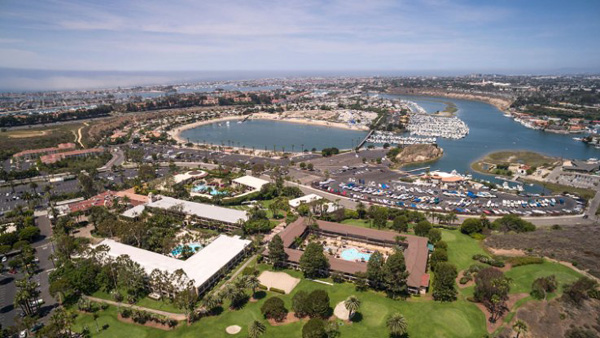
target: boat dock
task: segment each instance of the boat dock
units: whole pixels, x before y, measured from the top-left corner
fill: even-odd
[[[374,130],[370,130],[368,134],[366,136],[359,144],[356,148],[356,150],[359,150],[368,140],[374,132]]]

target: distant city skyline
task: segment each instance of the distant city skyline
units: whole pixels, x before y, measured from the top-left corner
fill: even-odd
[[[492,2],[429,0],[417,1],[324,1],[304,0],[292,1],[226,0],[215,2],[179,1],[172,3],[161,1],[50,1],[4,1],[0,3],[0,68],[16,69],[99,71],[188,71],[311,72],[358,73],[375,76],[384,72],[400,75],[464,74],[474,72],[515,74],[569,72],[600,72],[600,19],[600,1],[496,1]],[[70,77],[58,76],[46,81],[45,86],[62,87]],[[37,79],[21,75],[9,79],[21,87]],[[122,85],[134,84],[132,78]]]

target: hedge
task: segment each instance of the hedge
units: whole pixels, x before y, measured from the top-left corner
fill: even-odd
[[[268,287],[262,284],[259,284],[258,287],[258,289],[264,290],[268,290]]]
[[[490,265],[494,267],[503,267],[505,266],[504,262],[497,260],[494,259],[481,254],[476,254],[471,258],[478,261],[482,263]]]
[[[268,290],[270,291],[282,294],[286,294],[287,293],[283,290],[276,288],[273,287]]]
[[[544,263],[544,259],[540,257],[531,257],[528,256],[524,257],[512,257],[506,260],[513,266],[511,267],[516,267],[525,265],[536,264],[540,264]]]

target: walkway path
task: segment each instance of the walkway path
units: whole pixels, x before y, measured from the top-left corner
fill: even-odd
[[[219,287],[219,290],[223,290],[227,284],[233,280],[257,257],[257,254],[255,254],[242,265],[238,270],[234,272],[230,278]]]
[[[117,302],[109,300],[84,295],[83,298],[96,302],[104,303],[116,306],[132,308],[133,309],[146,311],[152,313],[161,315],[177,321],[182,321],[187,319],[185,314],[179,314],[158,310],[129,304]]]
[[[84,126],[80,127],[77,132],[77,135],[76,142],[80,144],[82,148],[86,148],[85,147],[81,141],[82,141],[82,134],[81,132],[84,127],[88,126],[88,123],[86,122],[84,122]]]

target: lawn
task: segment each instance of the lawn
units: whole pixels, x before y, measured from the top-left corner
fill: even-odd
[[[174,305],[167,301],[157,301],[146,297],[137,301],[135,304],[136,305],[148,308],[174,313],[183,313],[183,311],[175,307]],[[103,291],[98,291],[91,295],[91,296],[103,299],[114,301],[114,298],[109,294]],[[123,291],[122,294],[126,294]]]
[[[359,227],[368,228],[372,228],[369,220],[357,219],[347,219],[340,222],[343,224],[351,225]],[[387,225],[389,227],[391,227],[393,222],[388,220]],[[381,229],[384,230],[390,230],[388,229]]]
[[[456,265],[459,272],[467,268],[473,264],[478,263],[472,259],[472,256],[476,254],[487,254],[483,249],[480,241],[474,239],[467,235],[463,234],[456,230],[450,230],[442,229],[442,240],[448,244],[448,252],[449,262],[450,262]]]
[[[309,292],[316,289],[325,289],[329,294],[332,307],[353,293],[362,301],[359,319],[356,323],[339,326],[342,337],[387,337],[385,318],[395,312],[401,312],[406,318],[409,325],[409,334],[413,337],[479,337],[485,334],[485,317],[474,304],[462,300],[451,303],[439,303],[418,298],[413,298],[407,301],[389,299],[382,294],[370,291],[364,292],[356,292],[353,285],[347,283],[330,286],[302,279],[291,295],[280,295],[269,292],[266,298],[254,303],[247,303],[242,310],[233,311],[227,309],[219,316],[203,318],[189,327],[182,323],[178,329],[168,332],[120,322],[116,319],[116,308],[110,307],[106,311],[100,312],[98,322],[100,326],[108,324],[108,329],[97,334],[92,316],[80,313],[76,320],[75,330],[80,331],[85,325],[89,328],[93,336],[104,337],[196,337],[200,336],[211,337],[226,337],[225,328],[234,324],[242,326],[240,337],[245,336],[248,324],[254,320],[263,320],[260,311],[260,307],[268,297],[279,296],[284,300],[288,309],[291,304],[292,295],[300,290]],[[275,327],[268,325],[264,337],[301,337],[302,321],[286,325]],[[296,277],[300,274],[296,271],[285,271]]]
[[[353,294],[362,300],[357,322],[350,324],[340,323],[341,337],[387,337],[388,333],[385,324],[386,319],[391,313],[399,312],[407,318],[410,337],[480,337],[485,335],[485,316],[475,305],[465,299],[473,294],[473,286],[461,290],[459,300],[451,303],[439,303],[424,298],[414,297],[407,300],[391,300],[383,294],[372,291],[357,292],[352,284],[346,283],[330,286],[303,279],[289,296],[269,292],[266,297],[256,302],[249,302],[240,310],[225,309],[220,315],[201,319],[190,326],[183,323],[174,331],[166,331],[118,322],[115,307],[110,307],[105,311],[101,311],[98,321],[100,326],[107,324],[107,329],[97,334],[92,316],[87,314],[79,314],[74,328],[78,331],[87,326],[95,337],[228,337],[224,330],[228,325],[241,325],[242,331],[238,336],[245,337],[248,325],[254,320],[261,320],[268,327],[263,337],[300,337],[304,322],[300,322],[274,327],[265,322],[260,312],[260,308],[267,298],[275,296],[281,297],[289,310],[293,295],[300,290],[310,292],[316,289],[323,289],[327,291],[331,300],[330,304],[332,308],[338,303]],[[580,274],[558,263],[546,262],[542,264],[526,265],[512,269],[505,274],[513,280],[510,293],[529,293],[532,281],[539,277],[554,274],[561,285],[574,281]],[[480,242],[457,231],[442,229],[442,239],[448,243],[449,260],[461,270],[465,269],[476,262],[471,257],[475,254],[486,254]],[[145,299],[137,303],[140,305],[172,312],[181,312],[169,304]],[[293,270],[284,270],[291,276],[302,278],[301,272]],[[365,227],[365,221],[351,220],[345,223]],[[270,269],[269,265],[259,264],[255,267],[260,271]],[[106,294],[98,293],[93,296],[104,298],[111,298]],[[519,306],[531,299],[528,298],[519,302]]]
[[[506,276],[512,279],[511,289],[511,293],[529,293],[531,290],[531,286],[534,280],[540,277],[545,277],[551,275],[555,275],[559,285],[559,291],[562,291],[562,286],[565,284],[571,283],[578,279],[581,275],[577,272],[561,264],[547,261],[542,264],[533,264],[521,266],[513,268],[505,273]]]

